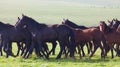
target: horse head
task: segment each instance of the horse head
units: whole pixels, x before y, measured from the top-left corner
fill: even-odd
[[[106,21],[100,21],[100,26],[99,24],[100,31],[105,32],[107,25],[105,22]]]

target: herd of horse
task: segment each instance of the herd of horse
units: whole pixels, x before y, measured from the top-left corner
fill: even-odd
[[[60,24],[49,25],[42,23],[38,22],[32,18],[25,15],[22,15],[22,18],[19,18],[18,16],[18,20],[14,26],[9,24],[6,24],[2,22],[0,22],[0,55],[3,56],[2,50],[3,51],[4,51],[6,55],[6,57],[11,56],[16,57],[17,55],[18,57],[21,50],[21,57],[22,55],[24,59],[28,58],[34,51],[37,57],[44,57],[48,60],[51,53],[54,55],[55,55],[55,50],[58,42],[59,43],[60,49],[60,50],[56,58],[57,59],[61,58],[62,55],[65,55],[65,57],[71,56],[70,57],[75,59],[75,54],[77,54],[78,53],[80,57],[81,58],[85,56],[84,47],[85,45],[87,48],[88,54],[89,54],[91,58],[99,47],[100,47],[101,51],[100,55],[102,56],[100,57],[105,59],[105,56],[106,58],[108,52],[111,50],[111,58],[114,58],[113,49],[116,53],[116,56],[120,56],[120,47],[119,49],[120,41],[120,25],[119,27],[120,22],[118,19],[114,19],[111,21],[107,21],[110,23],[105,23],[105,21],[100,21],[100,23],[98,26],[94,27],[87,27],[78,25],[71,21],[67,19],[63,19],[62,23]],[[12,50],[12,42],[16,42],[18,48],[17,53],[15,56]],[[53,43],[52,44],[52,49],[50,50],[47,44],[47,42]]]

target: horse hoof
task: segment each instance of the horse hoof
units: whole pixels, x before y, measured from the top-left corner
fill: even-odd
[[[61,58],[57,57],[56,57],[57,60]]]

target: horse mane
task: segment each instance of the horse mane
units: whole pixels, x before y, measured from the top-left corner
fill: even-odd
[[[120,23],[120,21],[116,19],[117,20],[113,19],[115,20],[112,20],[116,22],[113,24],[113,28],[117,29]]]
[[[27,16],[24,16],[22,17],[28,21],[33,22],[32,24],[33,24],[39,29],[40,29],[47,26],[46,24],[37,22],[37,21],[32,18]]]
[[[14,26],[8,23],[4,23],[0,21],[0,26],[3,26],[14,27]]]
[[[87,29],[88,29],[88,28],[84,26],[80,26],[71,21],[67,19],[67,20],[64,21],[66,22],[62,23],[70,26],[74,28]]]
[[[101,23],[104,24],[104,32],[107,33],[111,33],[115,30],[114,29],[108,26],[106,26],[108,25],[104,22]]]

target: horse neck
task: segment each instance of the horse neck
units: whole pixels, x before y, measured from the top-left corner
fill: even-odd
[[[66,22],[65,24],[70,26],[74,28],[78,27],[78,25],[70,21]]]
[[[12,28],[15,26],[8,24],[3,24],[1,25],[0,26],[0,31]]]
[[[112,26],[114,27],[112,28],[117,29],[119,25],[119,24],[116,24]]]
[[[44,24],[36,23],[38,22],[31,24],[30,25],[29,23],[27,28],[30,32],[35,33],[39,30],[43,28],[44,27],[46,26]]]
[[[99,26],[99,30],[104,33],[105,33],[105,31],[102,26]]]
[[[36,27],[33,26],[35,25],[31,26],[33,25],[28,25],[26,29],[30,31],[31,32],[35,33],[37,29]]]

